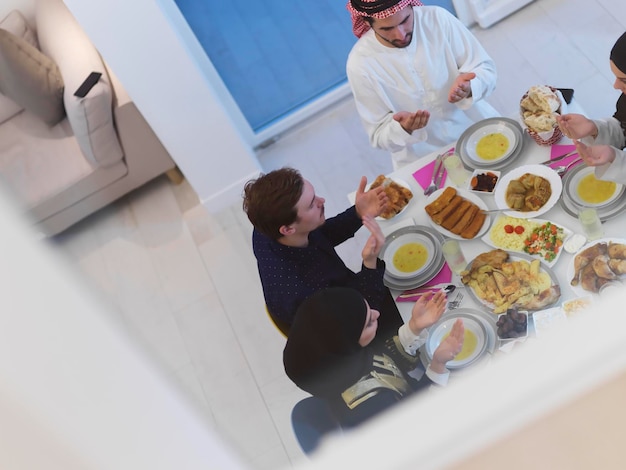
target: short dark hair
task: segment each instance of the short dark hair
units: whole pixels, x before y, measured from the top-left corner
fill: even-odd
[[[285,167],[260,176],[256,179],[250,180],[245,184],[244,191],[243,208],[254,227],[263,234],[275,240],[279,239],[282,235],[279,230],[282,226],[294,223],[298,216],[296,206],[302,194],[304,186],[304,179],[298,171],[292,168]]]

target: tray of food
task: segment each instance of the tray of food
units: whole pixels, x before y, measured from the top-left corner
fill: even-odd
[[[428,197],[425,209],[433,228],[449,238],[462,239],[472,239],[480,236],[488,229],[491,219],[489,215],[485,213],[487,206],[481,198],[467,190],[446,187],[436,191]]]
[[[550,267],[556,263],[561,255],[565,241],[574,233],[569,229],[551,221],[540,219],[527,219],[508,216],[503,214],[499,214],[492,225],[488,232],[483,235],[481,239],[490,246],[508,251],[527,254],[539,258]]]
[[[474,300],[497,315],[506,311],[510,308],[518,308],[522,310],[534,311],[546,308],[556,303],[561,298],[561,290],[555,274],[550,268],[538,259],[519,253],[511,253],[500,249],[496,249],[480,254],[469,263],[467,269],[461,273],[461,280]]]

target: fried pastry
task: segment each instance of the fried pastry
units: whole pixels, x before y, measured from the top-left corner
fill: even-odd
[[[407,188],[390,179],[387,178],[383,175],[379,175],[370,186],[370,189],[374,189],[382,185],[384,186],[384,190],[388,198],[388,203],[386,207],[380,215],[383,219],[388,219],[393,217],[401,211],[409,202],[413,196],[412,192]]]

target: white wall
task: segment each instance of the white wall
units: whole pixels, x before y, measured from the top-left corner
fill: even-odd
[[[257,175],[260,167],[252,149],[244,141],[236,124],[226,111],[224,105],[230,105],[232,100],[229,95],[209,82],[208,75],[215,72],[206,56],[197,54],[184,25],[178,24],[175,31],[172,25],[176,18],[164,12],[175,7],[171,0],[163,0],[162,5],[152,0],[110,0],[98,2],[87,2],[83,0],[64,0],[120,80],[144,116],[187,178],[208,210],[218,210],[240,200],[244,182]]]

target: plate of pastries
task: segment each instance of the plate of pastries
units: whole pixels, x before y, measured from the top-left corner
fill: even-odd
[[[382,186],[388,198],[388,202],[387,206],[377,219],[380,220],[386,220],[391,219],[405,210],[413,198],[413,194],[408,183],[398,179],[392,179],[380,174],[372,183],[369,189],[373,189]]]
[[[437,190],[428,197],[425,209],[431,224],[437,231],[450,238],[459,239],[471,239],[481,236],[488,229],[490,222],[490,216],[485,213],[487,206],[481,198],[467,190],[448,186]]]

